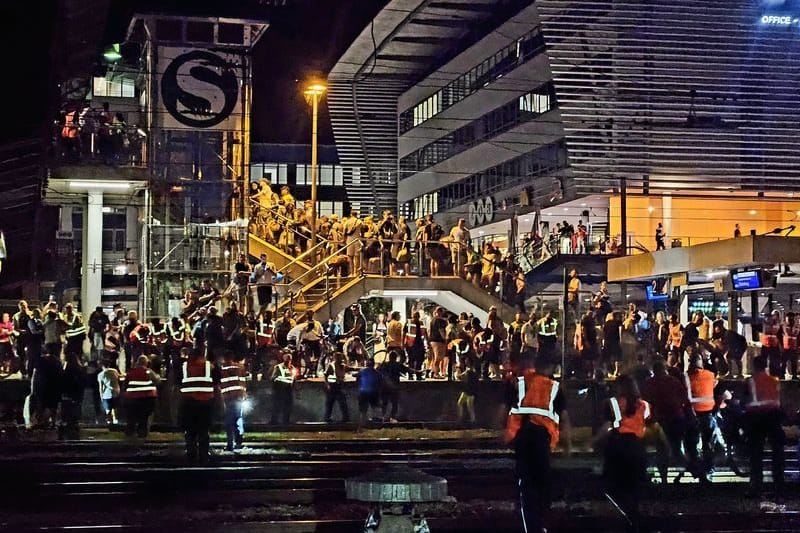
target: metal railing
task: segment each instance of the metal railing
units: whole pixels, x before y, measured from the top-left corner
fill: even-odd
[[[54,123],[53,129],[52,156],[55,163],[65,165],[86,165],[103,164],[117,166],[145,167],[148,162],[148,153],[147,132],[137,126],[131,126],[126,124],[94,126],[90,128],[86,124],[68,127],[62,124]],[[74,135],[68,134],[69,129],[74,129]]]
[[[149,244],[148,248],[147,267],[148,271],[202,271],[213,272],[228,271],[233,260],[246,249],[247,228],[235,225],[209,224],[189,224],[187,225],[151,225],[148,229]]]

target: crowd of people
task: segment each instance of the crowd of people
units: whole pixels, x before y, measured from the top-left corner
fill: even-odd
[[[499,293],[508,304],[521,306],[525,295],[525,281],[523,272],[510,252],[503,253],[488,240],[478,246],[474,245],[464,219],[460,219],[448,232],[431,214],[412,222],[387,210],[383,211],[380,218],[373,216],[361,216],[354,210],[340,219],[338,214],[322,215],[316,219],[316,237],[321,244],[316,249],[316,260],[325,260],[332,276],[345,277],[361,273],[390,275],[459,276],[492,293]],[[311,202],[307,200],[301,203],[296,200],[287,185],[281,186],[279,193],[274,192],[269,182],[252,183],[250,230],[295,258],[309,251],[311,239]]]
[[[103,103],[101,107],[92,107],[88,101],[84,104],[64,111],[56,122],[61,157],[66,161],[75,163],[82,161],[97,159],[109,164],[117,164],[122,161],[128,161],[129,157],[141,153],[141,147],[145,136],[140,128],[128,125],[124,113],[111,111],[108,102]]]

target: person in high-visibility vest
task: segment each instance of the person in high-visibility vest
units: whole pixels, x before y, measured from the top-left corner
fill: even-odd
[[[780,345],[780,337],[782,333],[781,328],[781,320],[779,311],[775,310],[764,320],[759,338],[762,346],[760,354],[768,358],[770,364],[776,368],[780,366],[781,354]]]
[[[550,464],[550,452],[554,450],[560,439],[560,429],[563,429],[567,438],[566,448],[569,453],[569,426],[565,399],[558,382],[552,379],[553,364],[545,358],[536,361],[536,369],[523,370],[517,378],[517,404],[510,409],[506,424],[505,441],[513,447],[515,453],[516,471],[519,489],[523,531],[543,531],[545,515],[550,508],[552,479]]]
[[[409,367],[415,370],[421,370],[425,355],[427,338],[427,333],[424,324],[421,319],[419,311],[415,311],[412,316],[411,320],[407,321],[405,328],[404,342],[406,350],[407,359],[407,363]],[[423,374],[415,374],[418,379],[422,379]]]
[[[556,353],[558,323],[557,319],[553,317],[552,310],[548,309],[543,317],[537,323],[538,327],[539,351],[538,357],[554,360],[557,354]]]
[[[226,451],[232,452],[243,448],[244,423],[244,414],[246,394],[246,381],[245,370],[240,360],[235,360],[233,352],[229,350],[225,352],[223,361],[220,367],[220,390],[224,406],[224,423],[227,439]]]
[[[647,479],[647,458],[643,439],[647,425],[651,420],[651,407],[646,401],[642,400],[635,380],[630,375],[621,375],[616,382],[616,394],[609,399],[606,410],[606,423],[601,429],[609,432],[604,452],[603,477],[607,490],[606,494],[625,515],[635,529],[639,526],[638,500],[642,487],[643,481]]]
[[[768,438],[772,452],[772,473],[775,492],[779,497],[782,491],[784,479],[784,452],[785,436],[781,423],[783,416],[780,397],[780,383],[778,377],[768,375],[769,360],[762,355],[753,359],[753,374],[747,381],[748,399],[745,405],[745,417],[750,447],[750,496],[760,496],[763,483],[763,465],[764,441]]]
[[[282,353],[282,361],[273,367],[271,378],[273,389],[274,398],[271,419],[270,423],[274,425],[279,422],[285,425],[289,425],[292,410],[293,400],[293,387],[295,378],[297,374],[295,369],[292,365],[292,355],[291,351],[287,350]]]
[[[136,361],[135,366],[128,371],[125,376],[126,386],[124,398],[126,411],[126,435],[131,436],[135,434],[141,438],[147,438],[149,427],[149,419],[154,410],[158,393],[157,386],[160,380],[159,376],[149,368],[149,358],[145,355],[140,355]]]
[[[171,384],[176,385],[180,383],[182,362],[181,353],[182,349],[191,346],[188,324],[182,318],[176,317],[172,317],[167,327],[167,341],[164,355],[167,365],[167,371]]]
[[[798,337],[800,337],[800,322],[794,312],[788,312],[786,316],[782,329],[783,335],[783,360],[782,367],[790,372],[793,380],[798,380]]]
[[[276,324],[272,311],[266,309],[259,313],[255,326],[255,336],[256,346],[254,362],[251,370],[256,379],[266,379],[265,373],[272,363],[274,359],[278,358],[280,348],[276,334]]]
[[[209,433],[211,425],[212,405],[215,392],[215,383],[219,383],[219,373],[212,369],[212,364],[205,359],[205,353],[201,350],[194,350],[189,360],[183,363],[182,368],[180,419],[185,435],[186,455],[189,460],[200,460],[203,464],[209,460]]]
[[[717,383],[714,373],[709,370],[705,369],[702,356],[694,353],[694,348],[691,346],[685,351],[690,362],[690,368],[684,377],[689,401],[697,419],[700,439],[702,444],[702,466],[703,472],[699,479],[703,483],[709,482],[707,476],[712,467],[714,434],[717,427],[716,417],[714,415],[716,404],[714,393],[714,389]],[[697,436],[693,439],[696,443]]]
[[[80,315],[74,311],[72,303],[67,303],[64,307],[64,314],[62,318],[66,325],[65,335],[66,339],[65,355],[74,354],[82,358],[83,352],[83,343],[86,338],[86,334],[87,330]]]

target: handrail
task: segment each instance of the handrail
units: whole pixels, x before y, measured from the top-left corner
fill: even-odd
[[[327,244],[326,242],[319,242],[314,246],[293,259],[275,273],[281,273],[285,275],[288,270],[292,265],[301,263],[306,257],[316,251],[316,249]],[[301,275],[301,277],[306,275],[309,272],[313,271],[314,267],[313,266],[307,271]]]

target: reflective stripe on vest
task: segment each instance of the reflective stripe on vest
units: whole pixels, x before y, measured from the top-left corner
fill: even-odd
[[[220,379],[222,394],[238,391],[243,391],[246,389],[241,385],[246,381],[244,376],[241,376],[237,373],[233,375],[226,375]],[[231,371],[237,371],[241,368],[237,366],[224,366],[220,368],[224,374]]]
[[[126,390],[128,392],[139,392],[150,391],[157,392],[157,388],[151,379],[147,381],[129,381],[128,386]]]
[[[650,416],[650,406],[646,401],[638,400],[643,407],[641,426],[637,426],[631,427],[628,425],[623,426],[625,419],[622,414],[622,410],[616,397],[612,396],[609,400],[614,418],[612,425],[614,429],[621,430],[620,433],[627,433],[636,435],[638,437],[642,437],[644,433],[644,423]],[[632,416],[639,416],[639,406],[637,405],[636,413]],[[639,422],[632,417],[629,417],[635,424]]]
[[[749,381],[749,383],[751,398],[746,407],[754,407],[758,408],[762,407],[780,409],[780,403],[779,399],[760,399],[761,395],[758,394],[758,386],[756,382],[756,377],[752,376]],[[772,385],[775,389],[775,393],[778,394],[777,389],[777,380]],[[771,391],[766,394],[770,394],[773,392]],[[771,375],[767,377],[771,379]]]
[[[697,397],[693,396],[691,379],[688,374],[684,374],[685,382],[688,393],[688,398],[693,407],[699,404],[709,404],[707,403],[715,404],[715,399],[712,394],[712,396],[699,396]],[[703,412],[713,409],[713,404],[709,409],[705,409]],[[713,385],[712,387],[712,393],[713,391]],[[703,407],[708,407],[707,405]]]
[[[181,393],[191,393],[195,392],[202,393],[208,393],[213,394],[213,380],[211,376],[211,363],[207,361],[205,363],[205,376],[189,377],[188,374],[188,362],[184,362],[182,366],[182,374]],[[188,384],[191,386],[186,386]]]
[[[278,368],[279,374],[274,381],[292,385],[294,382],[294,378],[290,369],[280,365],[276,368]]]
[[[329,383],[337,383],[338,379],[336,375],[336,371],[335,367],[332,365],[327,368],[334,370],[333,371],[333,373],[326,376],[326,381]]]
[[[554,408],[554,402],[559,389],[559,383],[555,381],[552,382],[548,409],[532,407],[521,406],[526,394],[526,385],[524,375],[518,378],[518,407],[512,407],[508,414],[518,414],[539,415],[551,419],[554,423],[559,423],[559,417]]]
[[[69,328],[65,333],[65,337],[72,337],[87,333],[84,325],[80,324],[76,328],[75,325],[78,319],[78,315],[74,315],[71,322],[67,322]]]

